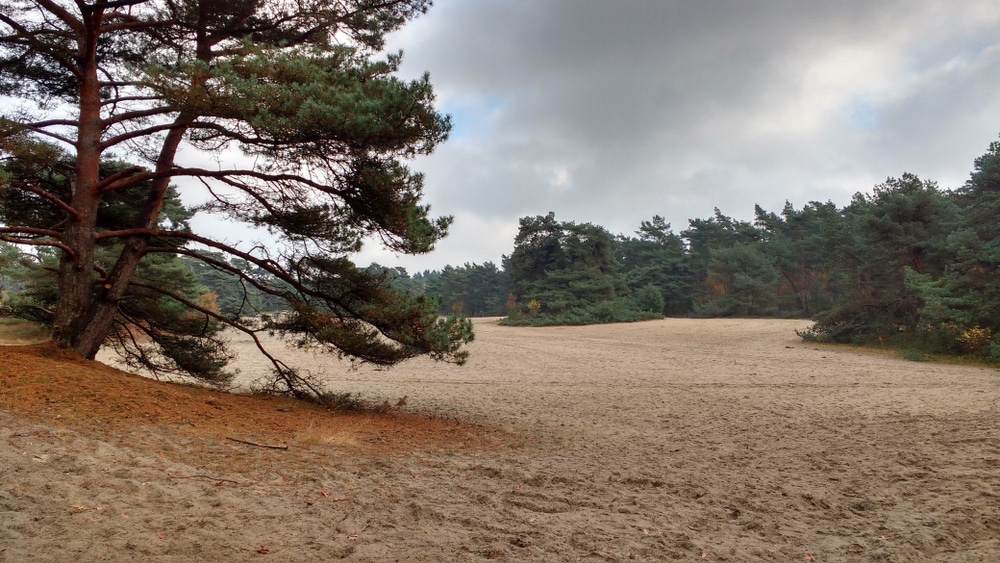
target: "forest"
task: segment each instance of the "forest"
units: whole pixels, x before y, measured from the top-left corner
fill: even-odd
[[[846,207],[812,201],[799,208],[788,202],[778,213],[756,206],[753,221],[736,220],[716,208],[712,217],[693,219],[677,234],[660,215],[642,221],[633,235],[613,234],[599,225],[558,220],[553,213],[521,218],[512,251],[497,264],[487,261],[410,274],[404,269],[371,264],[364,272],[411,297],[434,300],[441,315],[506,317],[503,323],[515,325],[555,325],[624,322],[670,316],[811,318],[816,322],[799,336],[809,341],[893,345],[913,360],[929,354],[963,355],[1000,363],[1000,231],[995,218],[1000,216],[1000,142],[993,142],[986,153],[975,160],[973,173],[963,187],[948,191],[908,173],[856,194]],[[145,266],[153,277],[169,278],[194,300],[232,318],[282,310],[288,305],[258,288],[270,274],[236,258],[214,257],[216,264],[168,254]],[[4,242],[0,254],[0,283],[5,307],[29,318],[32,307],[41,309],[55,298],[53,271],[56,253],[42,249],[30,254]],[[188,217],[172,192],[170,209],[179,223]],[[245,272],[243,281],[232,274],[233,269]]]
[[[952,191],[908,173],[858,193],[844,207],[812,201],[799,208],[788,202],[778,213],[756,206],[752,222],[734,219],[716,208],[711,217],[689,220],[688,227],[676,234],[660,215],[641,222],[633,235],[613,235],[599,225],[557,220],[554,214],[521,218],[513,249],[500,263],[467,264],[408,275],[404,270],[385,270],[402,290],[439,299],[439,313],[507,317],[504,323],[540,325],[631,321],[663,316],[811,318],[816,322],[799,336],[818,342],[894,345],[915,361],[931,354],[973,356],[997,363],[1000,357],[1000,225],[1000,142],[995,142],[977,159],[966,185]]]

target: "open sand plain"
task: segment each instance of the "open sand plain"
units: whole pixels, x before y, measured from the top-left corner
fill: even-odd
[[[260,468],[227,466],[225,458],[164,455],[143,439],[169,440],[177,451],[198,451],[195,442],[209,437],[171,436],[169,428],[154,425],[125,433],[88,433],[0,414],[0,561],[669,561],[1000,561],[1000,372],[990,368],[910,362],[889,354],[805,344],[793,332],[806,321],[668,319],[634,324],[546,328],[509,328],[478,319],[470,363],[461,367],[416,360],[387,371],[351,370],[329,358],[300,354],[298,361],[324,371],[331,390],[358,392],[373,403],[406,401],[400,410],[474,429],[482,438],[385,449],[360,448],[347,439],[314,437],[283,452],[220,440],[211,447],[254,450]],[[243,378],[255,377],[252,350],[243,351]]]

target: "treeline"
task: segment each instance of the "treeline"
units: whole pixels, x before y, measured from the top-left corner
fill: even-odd
[[[440,313],[476,316],[507,316],[511,324],[576,324],[633,320],[658,316],[815,318],[816,322],[803,338],[835,342],[893,342],[913,350],[916,358],[921,352],[978,355],[1000,360],[1000,346],[993,337],[1000,329],[1000,143],[995,143],[975,163],[970,179],[959,189],[947,190],[911,174],[889,179],[868,193],[857,193],[846,207],[812,201],[799,209],[788,202],[778,213],[756,206],[753,221],[736,220],[717,209],[712,217],[690,220],[687,228],[676,234],[659,215],[641,223],[633,235],[613,235],[599,225],[558,221],[553,214],[522,218],[512,251],[498,266],[489,262],[409,275],[403,270],[392,271],[401,290],[439,298]]]
[[[400,292],[436,300],[442,315],[503,316],[509,324],[578,324],[630,321],[664,316],[813,318],[817,322],[801,335],[806,339],[847,343],[883,342],[905,347],[917,358],[924,353],[975,355],[1000,362],[1000,280],[1000,141],[996,141],[975,163],[970,179],[959,189],[947,190],[911,174],[889,179],[868,193],[857,193],[846,207],[812,201],[799,209],[788,202],[778,213],[756,207],[753,221],[737,220],[716,209],[712,217],[690,220],[687,228],[676,234],[660,215],[642,222],[632,235],[613,235],[599,225],[557,220],[554,214],[521,218],[512,252],[496,264],[488,262],[409,274],[405,269],[371,265],[365,273]],[[203,251],[208,260],[170,254],[144,265],[144,277],[167,282],[176,293],[233,319],[286,309],[289,305],[253,285],[272,287],[278,282],[248,263]],[[0,287],[4,308],[44,309],[54,302],[56,253],[43,249],[29,255],[8,244],[0,244]],[[141,316],[164,315],[163,299],[151,294],[131,322],[138,324]],[[177,204],[175,222],[183,224],[189,213]]]

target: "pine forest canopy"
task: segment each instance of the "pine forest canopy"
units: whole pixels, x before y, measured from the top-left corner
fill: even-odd
[[[612,235],[597,225],[558,221],[553,214],[521,218],[513,249],[498,268],[490,262],[423,272],[411,277],[397,271],[395,284],[414,294],[429,294],[440,299],[440,311],[508,317],[504,323],[542,325],[628,321],[658,316],[814,318],[815,324],[800,335],[807,340],[896,344],[918,359],[925,353],[972,356],[1000,364],[1000,229],[995,218],[1000,214],[1000,142],[994,142],[976,162],[966,185],[949,191],[907,172],[876,186],[868,193],[859,193],[842,209],[830,202],[810,202],[798,209],[788,202],[778,214],[756,207],[752,222],[725,216],[717,207],[712,217],[691,219],[687,228],[676,235],[660,215],[641,223],[634,235]]]
[[[51,250],[54,294],[34,312],[52,324],[57,343],[91,359],[109,338],[131,343],[136,357],[150,365],[212,379],[224,378],[225,352],[214,353],[212,362],[195,362],[184,350],[219,350],[218,328],[228,325],[256,337],[259,330],[272,330],[362,361],[388,366],[419,354],[461,363],[472,334],[467,319],[438,319],[432,302],[395,291],[386,277],[354,266],[348,258],[372,237],[398,253],[427,253],[446,232],[451,218],[433,218],[421,200],[423,177],[406,166],[411,157],[429,153],[449,135],[450,119],[436,112],[429,76],[407,82],[394,76],[401,54],[380,55],[386,35],[429,9],[429,0],[116,0],[112,1],[14,0],[0,4],[0,95],[12,100],[0,116],[0,234],[5,242]],[[167,284],[178,256],[235,277],[236,283],[284,302],[290,311],[255,324],[192,297],[193,284]],[[191,231],[186,217],[170,216],[179,204],[173,186],[184,191],[199,190],[208,202],[192,211],[267,229],[280,238],[278,246],[246,248]],[[314,396],[318,388],[261,347],[275,368],[275,391]],[[205,166],[212,156],[235,147],[247,158]]]

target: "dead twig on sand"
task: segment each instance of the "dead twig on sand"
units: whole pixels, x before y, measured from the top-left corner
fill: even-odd
[[[237,481],[226,479],[222,479],[206,475],[200,475],[180,476],[167,472],[168,476],[175,479],[192,479],[197,478],[210,480],[216,482],[216,486],[226,482],[236,484],[240,483]]]
[[[240,439],[232,437],[226,437],[226,439],[236,442],[258,447],[264,448],[284,450],[288,450],[289,446],[287,445],[274,445],[257,443],[252,441]]]
[[[363,527],[352,534],[348,535],[348,539],[353,540],[357,539],[361,534],[361,533],[365,530],[370,526],[370,522],[367,522]]]

